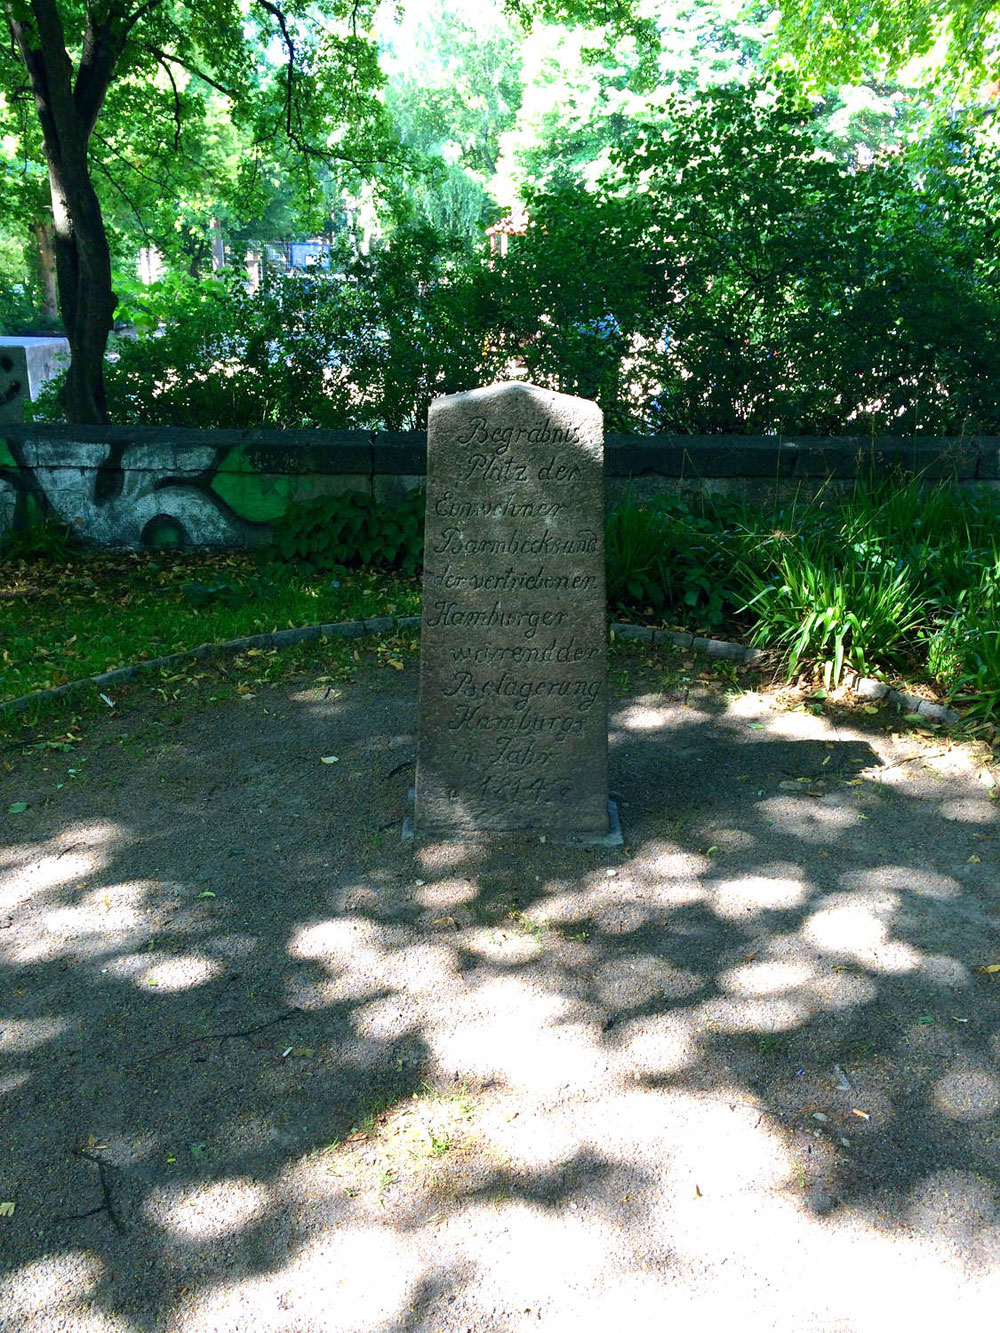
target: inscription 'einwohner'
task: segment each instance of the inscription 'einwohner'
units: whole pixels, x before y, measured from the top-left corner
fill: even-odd
[[[520,384],[507,384],[439,400],[432,407],[428,435],[428,487],[420,715],[415,811],[417,831],[432,832],[516,829],[598,838],[607,832],[605,611],[603,557],[603,450],[601,417],[596,405]]]

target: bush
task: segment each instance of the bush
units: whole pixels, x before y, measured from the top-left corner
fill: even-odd
[[[846,171],[818,144],[809,109],[790,89],[761,85],[716,88],[673,102],[665,119],[639,124],[615,154],[613,168],[590,194],[577,181],[559,182],[530,201],[533,227],[512,246],[505,266],[497,333],[538,380],[560,390],[598,396],[611,429],[697,433],[960,433],[995,430],[1000,417],[1000,295],[994,263],[997,157],[952,125],[921,147],[918,162],[890,156],[861,171]]]
[[[742,507],[709,498],[692,506],[676,500],[643,507],[628,504],[609,515],[607,527],[608,602],[616,613],[703,630],[728,624],[755,644],[781,651],[789,678],[802,669],[820,668],[828,685],[839,683],[845,670],[924,674],[977,716],[1000,716],[1000,551],[995,536],[1000,519],[1000,504],[991,496],[962,494],[947,486],[888,476],[873,478],[843,496],[829,491],[814,500],[767,508]]]
[[[117,423],[163,424],[196,427],[237,427],[401,429],[423,426],[430,401],[440,394],[459,391],[493,376],[484,359],[484,338],[475,285],[477,265],[460,262],[446,240],[425,227],[401,227],[371,256],[357,256],[345,245],[333,256],[331,273],[269,275],[261,292],[249,294],[241,277],[233,273],[201,281],[172,277],[150,288],[134,288],[125,309],[141,330],[137,341],[118,340],[117,361],[108,365],[106,375],[110,419]]]
[[[412,576],[421,568],[423,552],[424,492],[414,489],[399,505],[391,506],[381,503],[368,493],[355,491],[291,506],[274,525],[274,539],[267,552],[278,560],[304,563],[319,569],[359,566],[399,569]]]
[[[684,501],[663,501],[647,507],[628,503],[610,513],[606,525],[607,596],[612,609],[625,613],[672,618],[705,629],[716,629],[742,601],[739,588],[731,583],[725,518],[716,504],[709,512],[695,512]]]

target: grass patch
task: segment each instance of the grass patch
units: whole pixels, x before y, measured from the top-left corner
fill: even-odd
[[[0,646],[0,702],[122,666],[213,643],[279,629],[383,615],[419,614],[419,587],[413,577],[372,571],[303,572],[292,566],[264,566],[251,554],[96,553],[79,552],[52,558],[11,559],[0,563],[0,612],[4,630]]]
[[[885,676],[891,682],[959,705],[971,721],[995,726],[1000,704],[1000,498],[889,475],[842,492],[829,488],[815,498],[757,507],[708,496],[620,506],[607,520],[607,575],[610,616],[749,642],[772,650],[788,680],[798,675],[834,689],[848,670]],[[344,513],[310,507],[297,512],[273,550],[289,563],[246,554],[116,553],[73,552],[60,532],[42,533],[41,558],[10,555],[0,563],[0,702],[132,663],[199,646],[277,629],[383,615],[418,615],[421,593],[416,575],[385,568],[405,548],[406,568],[416,569],[419,492],[402,511]],[[736,667],[666,654],[661,673],[664,686],[727,678],[733,691],[751,679]],[[618,694],[633,688],[632,668],[612,655],[611,687]],[[313,549],[338,514],[337,539],[330,551]],[[320,568],[328,556],[346,563]]]

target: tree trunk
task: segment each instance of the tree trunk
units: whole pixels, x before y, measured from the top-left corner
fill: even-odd
[[[130,28],[141,11],[128,21],[120,0],[111,0],[100,19],[89,4],[78,70],[73,70],[57,0],[0,0],[10,34],[26,69],[39,118],[51,192],[59,303],[72,355],[61,401],[69,422],[102,424],[105,420],[104,357],[117,300],[112,289],[110,254],[100,206],[89,172],[88,144]]]
[[[220,221],[213,217],[210,221],[210,231],[212,263],[213,273],[217,273],[226,266],[225,247]]]
[[[62,393],[62,402],[68,422],[102,424],[108,419],[104,386],[104,358],[117,300],[112,288],[110,252],[100,206],[90,178],[85,155],[82,161],[53,160],[46,145],[55,224],[56,262],[60,306],[71,352],[70,366]]]
[[[44,323],[54,323],[58,317],[58,298],[54,228],[51,222],[46,219],[40,219],[34,224],[42,293],[40,316]]]

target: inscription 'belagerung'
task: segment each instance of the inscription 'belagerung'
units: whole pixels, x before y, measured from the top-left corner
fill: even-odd
[[[515,829],[599,836],[607,831],[605,629],[603,566],[602,422],[596,405],[513,383],[437,401],[432,408],[428,438],[428,492],[416,823],[425,832]]]

